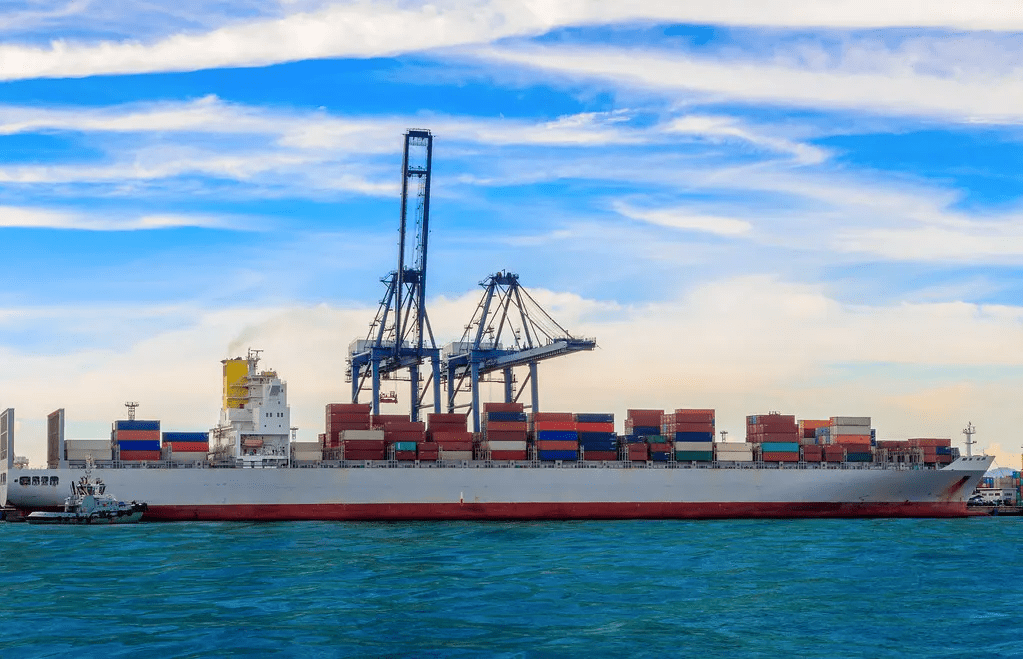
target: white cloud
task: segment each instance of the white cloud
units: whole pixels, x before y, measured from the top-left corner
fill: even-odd
[[[257,9],[238,13],[254,16],[246,23],[231,15],[217,16],[220,26],[206,32],[192,33],[196,22],[206,26],[212,21],[195,12],[170,17],[129,7],[129,15],[140,25],[125,40],[88,43],[54,40],[47,46],[6,44],[0,47],[0,80],[42,77],[76,77],[92,75],[262,65],[314,58],[384,56],[453,46],[488,43],[505,37],[541,34],[557,27],[605,23],[656,22],[785,27],[836,27],[845,28],[931,26],[958,29],[1005,31],[1023,30],[1023,17],[1008,4],[992,0],[963,3],[950,0],[933,0],[924,7],[908,3],[793,0],[764,1],[754,10],[740,0],[695,3],[653,2],[634,4],[577,0],[555,3],[532,0],[499,0],[475,2],[468,6],[451,0],[429,3],[355,1],[326,4],[301,2],[296,13],[267,16]],[[90,11],[74,12],[78,30],[94,27],[112,28],[100,9],[89,7]],[[149,44],[132,39],[150,38]]]
[[[765,58],[724,56],[718,57],[644,49],[625,50],[611,47],[502,46],[479,49],[476,55],[495,61],[528,66],[554,73],[608,80],[624,85],[657,90],[671,94],[698,93],[707,101],[763,103],[800,107],[865,110],[870,112],[934,116],[955,120],[1018,123],[1023,119],[1023,80],[1018,66],[996,69],[983,69],[970,75],[954,68],[952,74],[932,69],[953,67],[952,60],[917,61],[913,67],[904,64],[915,55],[889,51],[871,58],[870,66],[858,67],[855,62],[810,66],[803,57],[787,58],[782,55]],[[1017,53],[1020,47],[1007,42]]]
[[[614,203],[615,211],[626,217],[659,226],[676,229],[689,230],[727,236],[740,236],[750,233],[752,226],[749,222],[738,219],[693,213],[690,209],[680,208],[638,209],[622,203]]]
[[[40,208],[8,206],[0,206],[0,227],[41,228],[98,231],[123,231],[159,229],[179,227],[226,228],[238,230],[257,229],[265,225],[265,220],[204,214],[184,215],[161,214],[123,215],[116,216],[108,213],[101,214],[78,211],[68,211]]]

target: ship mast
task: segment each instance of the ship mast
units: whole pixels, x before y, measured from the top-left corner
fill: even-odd
[[[967,426],[962,432],[967,438],[965,443],[967,451],[967,457],[972,457],[972,447],[975,443],[972,438],[976,431],[975,427],[971,424],[973,423],[969,421]]]

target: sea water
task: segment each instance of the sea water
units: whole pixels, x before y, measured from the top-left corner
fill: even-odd
[[[11,523],[0,524],[0,657],[157,657],[254,656],[315,657],[383,656],[452,657],[740,656],[769,657],[1023,657],[1020,608],[1023,589],[1023,517],[946,520],[783,520],[459,523],[155,523],[121,526],[42,527]]]

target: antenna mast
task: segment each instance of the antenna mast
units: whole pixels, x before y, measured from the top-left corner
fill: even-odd
[[[136,408],[141,405],[137,402],[130,401],[125,403],[125,405],[128,409],[128,420],[135,420],[136,414]]]
[[[972,447],[975,443],[972,438],[976,431],[975,427],[971,424],[973,423],[969,421],[967,426],[962,432],[967,438],[965,443],[967,450],[967,457],[972,457]]]

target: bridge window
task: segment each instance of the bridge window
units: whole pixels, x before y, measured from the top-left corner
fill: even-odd
[[[59,478],[55,476],[50,478],[50,485],[53,486],[57,486],[59,483]]]
[[[40,484],[40,480],[38,476],[33,476],[31,482],[32,485],[38,485]]]
[[[31,481],[31,478],[26,476],[22,476],[24,477],[20,477],[19,482],[20,485],[25,486],[30,485]]]

